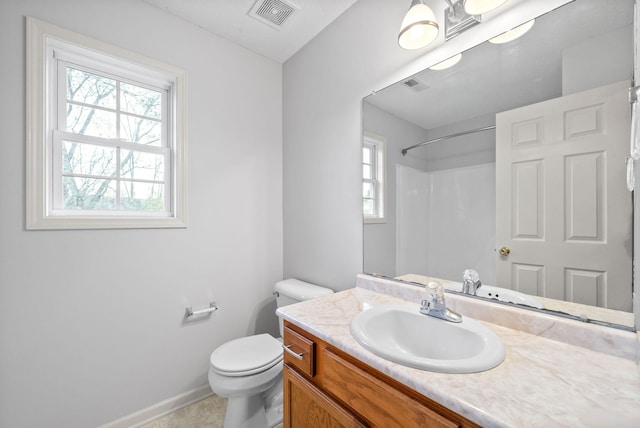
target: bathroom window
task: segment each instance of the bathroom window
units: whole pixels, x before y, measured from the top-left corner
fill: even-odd
[[[365,133],[363,144],[363,213],[365,223],[382,223],[386,222],[385,215],[385,165],[386,145],[385,138],[368,133]]]
[[[184,71],[29,18],[28,23],[28,120],[27,227],[31,229],[184,227],[186,223],[185,165],[184,110]]]

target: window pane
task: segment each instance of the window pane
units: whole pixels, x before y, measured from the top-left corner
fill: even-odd
[[[367,147],[363,147],[363,162],[366,163],[371,163],[371,148]]]
[[[116,81],[99,75],[67,67],[67,99],[78,102],[109,108],[116,109]]]
[[[79,134],[105,138],[116,138],[116,113],[72,104],[67,104],[67,131]]]
[[[63,209],[100,210],[109,210],[115,208],[116,185],[114,180],[107,180],[90,178],[72,177],[63,177]]]
[[[121,150],[121,177],[129,179],[164,181],[164,167],[165,159],[164,155],[127,150]]]
[[[114,176],[116,171],[116,149],[111,147],[107,147],[67,141],[63,141],[63,172],[68,174],[85,175]]]
[[[370,216],[375,215],[375,205],[373,200],[369,199],[363,199],[363,211],[364,215],[366,215]]]
[[[374,198],[375,196],[374,186],[373,183],[365,183],[367,182],[363,183],[363,197],[366,198]]]
[[[165,211],[164,202],[164,185],[155,183],[126,182],[122,182],[120,196],[122,209],[138,211]]]
[[[363,178],[366,179],[370,179],[374,178],[371,175],[371,167],[372,166],[364,164],[366,165],[363,165]]]
[[[123,111],[157,119],[161,119],[161,93],[159,92],[129,84],[123,83],[121,85],[121,107]]]
[[[123,114],[121,117],[120,133],[120,137],[126,141],[147,145],[158,146],[162,146],[161,135],[161,122],[143,119]]]

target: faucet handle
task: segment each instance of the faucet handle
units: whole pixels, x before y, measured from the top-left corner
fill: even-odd
[[[476,282],[480,281],[480,279],[479,275],[476,270],[470,269],[466,269],[463,273],[463,280],[468,281]]]
[[[462,322],[462,316],[446,307],[444,295],[444,289],[441,283],[436,281],[431,281],[426,286],[429,295],[427,299],[422,299],[420,309],[420,313],[453,322],[457,323]]]
[[[444,290],[442,284],[436,281],[431,281],[425,286],[428,292],[432,301],[439,303],[444,303]]]

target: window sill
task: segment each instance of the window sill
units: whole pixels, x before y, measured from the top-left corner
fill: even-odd
[[[387,223],[387,222],[386,218],[367,218],[365,216],[364,220],[364,223],[367,224],[382,224]]]
[[[139,229],[162,228],[187,228],[187,222],[185,218],[171,217],[160,217],[156,218],[140,217],[123,217],[119,218],[107,217],[102,218],[93,216],[91,217],[73,216],[75,217],[43,217],[36,219],[27,219],[26,230],[64,230],[87,229]]]

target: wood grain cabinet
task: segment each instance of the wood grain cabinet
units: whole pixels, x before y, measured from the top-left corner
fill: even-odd
[[[284,428],[337,428],[341,427],[420,428],[430,428],[479,427],[474,423],[435,402],[319,339],[298,326],[285,322],[284,343],[288,350],[284,355]]]

